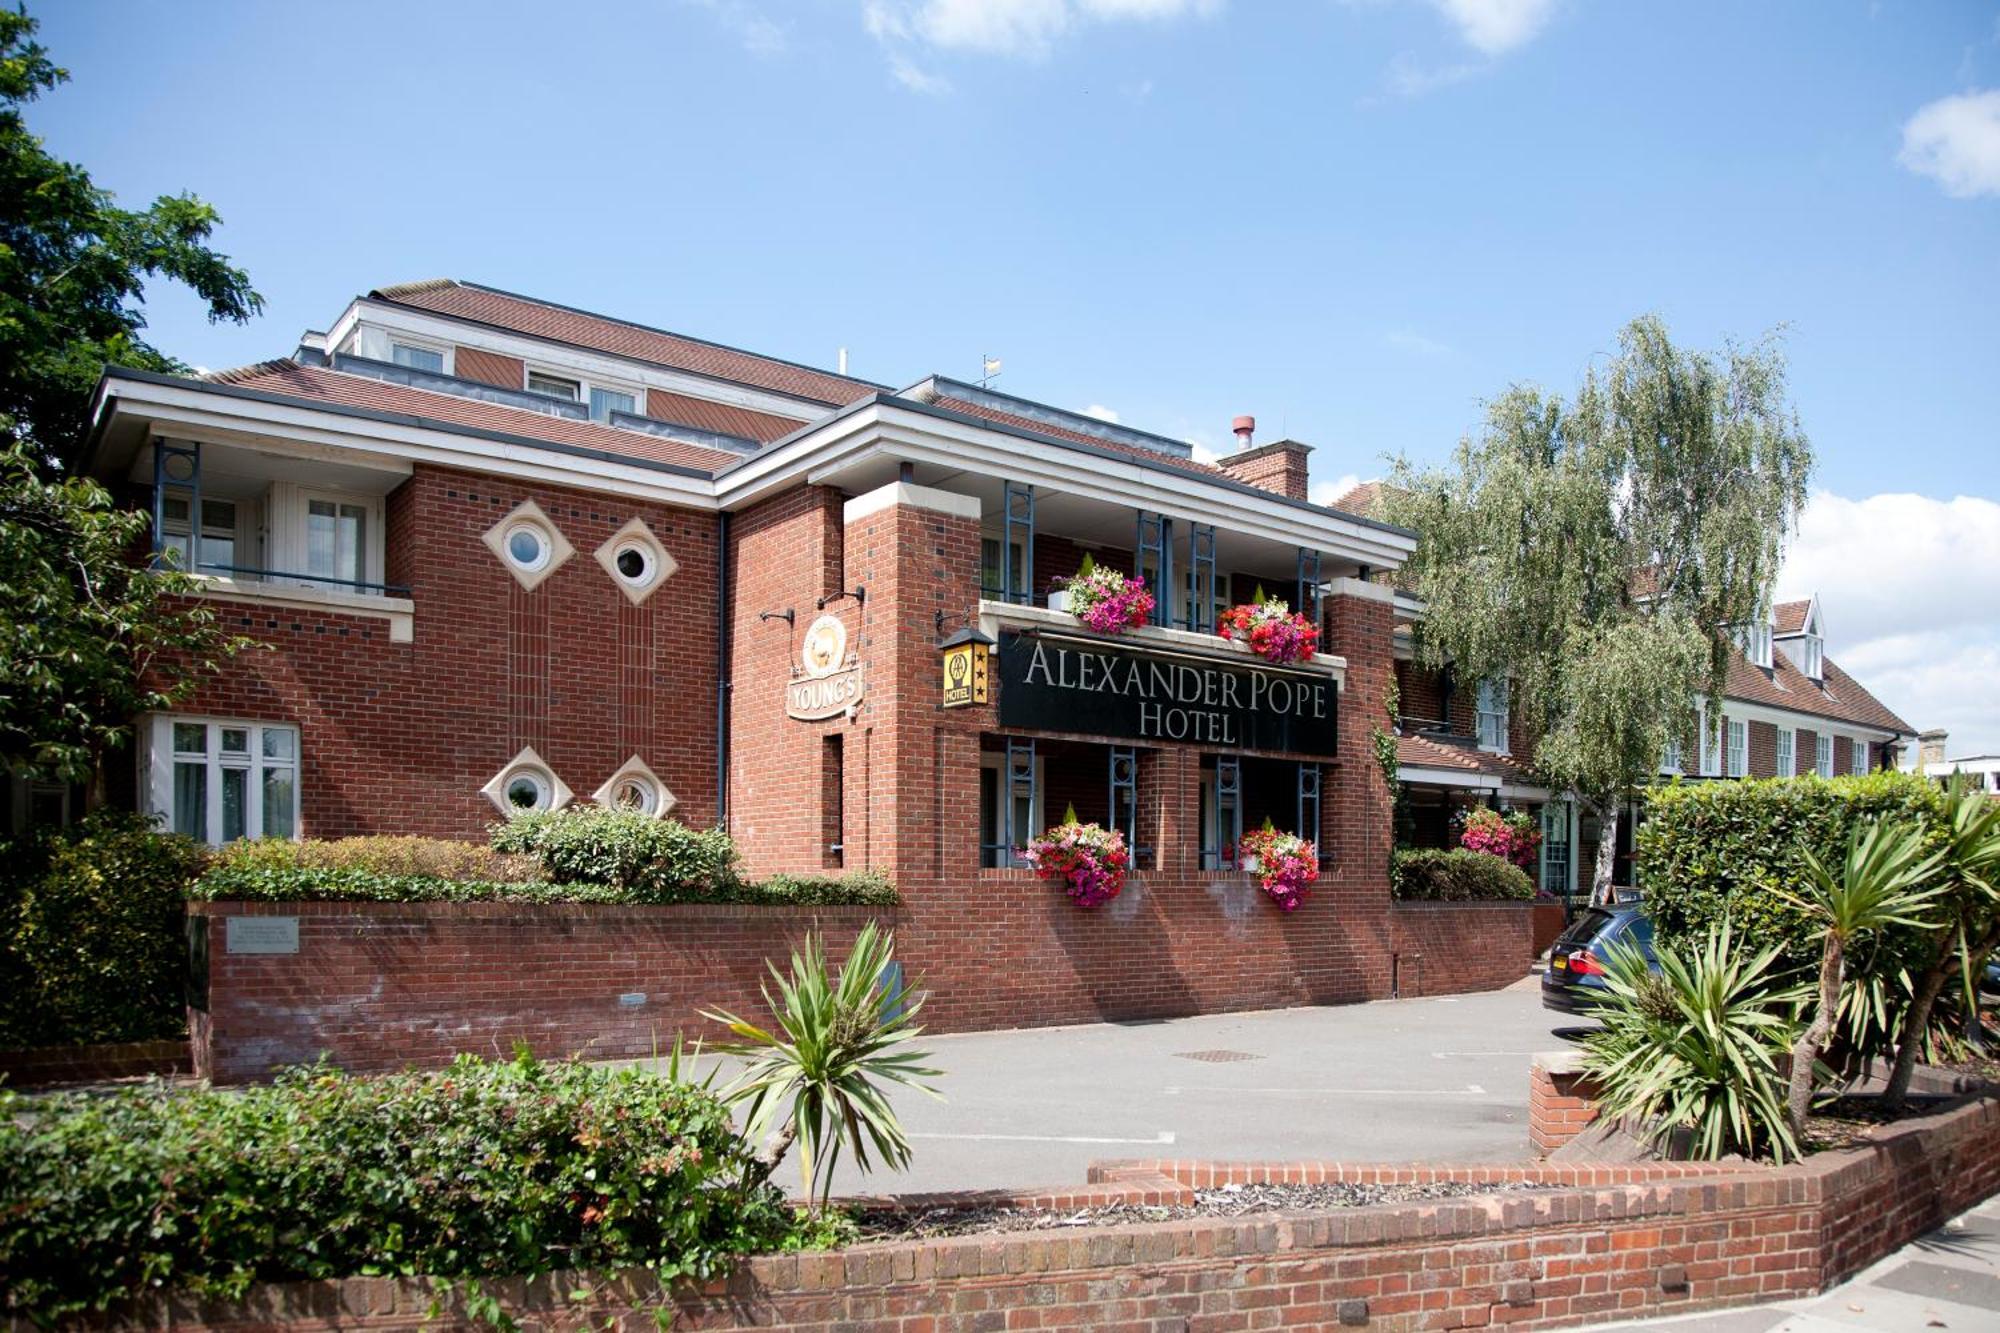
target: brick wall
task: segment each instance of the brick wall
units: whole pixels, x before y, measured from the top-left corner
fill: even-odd
[[[1536,942],[1536,910],[1534,904],[1507,902],[1397,902],[1392,911],[1392,946],[1396,960],[1397,993],[1403,997],[1458,993],[1499,988],[1520,981],[1539,952]]]
[[[2000,1190],[2000,1106],[1986,1099],[1882,1133],[1870,1145],[1783,1168],[1676,1163],[1563,1166],[1388,1167],[1334,1163],[1105,1162],[1092,1169],[1092,1188],[1034,1195],[1046,1207],[1184,1199],[1186,1187],[1273,1181],[1425,1184],[1434,1180],[1536,1184],[1539,1190],[1410,1204],[870,1244],[833,1252],[761,1256],[708,1283],[667,1286],[645,1272],[500,1281],[491,1288],[513,1315],[568,1324],[634,1321],[662,1308],[680,1325],[706,1329],[779,1326],[811,1333],[841,1329],[1162,1328],[1205,1330],[1363,1326],[1385,1333],[1491,1327],[1545,1328],[1662,1315],[1812,1295]],[[425,1280],[357,1279],[256,1288],[240,1305],[159,1299],[123,1313],[132,1325],[245,1330],[281,1321],[300,1328],[411,1330],[434,1325],[441,1293]]]
[[[1283,440],[1219,458],[1218,465],[1236,480],[1303,501],[1309,497],[1308,458],[1310,447],[1295,441]]]
[[[1580,1059],[1574,1050],[1533,1056],[1530,1071],[1529,1138],[1536,1157],[1546,1157],[1588,1129],[1599,1117],[1598,1093],[1592,1081],[1582,1072]]]
[[[385,621],[333,611],[299,611],[219,598],[212,602],[224,625],[270,646],[239,655],[177,711],[256,721],[297,723],[301,731],[301,826],[308,837],[383,833],[481,839],[497,813],[480,790],[524,745],[532,745],[581,802],[636,752],[679,799],[676,816],[697,827],[715,819],[716,521],[712,515],[422,465],[387,500],[388,580],[409,585],[415,608],[413,642],[391,643]],[[534,499],[576,550],[572,558],[529,593],[482,542],[482,534],[523,499]],[[592,552],[635,515],[646,522],[680,567],[642,606],[632,606]]]
[[[782,964],[810,928],[822,930],[832,956],[842,957],[855,932],[870,918],[894,925],[894,914],[877,909],[714,906],[621,907],[548,904],[326,903],[194,903],[188,911],[208,933],[207,1011],[190,1014],[196,1072],[223,1084],[265,1078],[273,1068],[314,1060],[323,1053],[352,1071],[440,1065],[462,1051],[504,1059],[522,1042],[541,1057],[640,1058],[670,1050],[676,1033],[719,1035],[698,1013],[714,1007],[761,1015],[766,958]],[[299,936],[296,954],[230,953],[229,919],[295,917]]]

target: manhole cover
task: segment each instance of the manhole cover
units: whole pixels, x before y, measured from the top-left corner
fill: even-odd
[[[1217,1049],[1176,1053],[1176,1058],[1180,1058],[1209,1063],[1218,1063],[1248,1061],[1265,1058],[1256,1054],[1238,1051]]]

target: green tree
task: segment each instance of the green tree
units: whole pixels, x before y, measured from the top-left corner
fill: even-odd
[[[0,769],[20,777],[84,782],[98,774],[104,752],[125,743],[133,716],[179,704],[206,673],[250,641],[227,634],[206,604],[187,595],[196,581],[180,571],[148,569],[132,558],[148,526],[146,514],[118,508],[104,489],[86,478],[44,479],[25,443],[0,448]]]
[[[1802,1140],[1819,1057],[1831,1037],[1840,1008],[1848,955],[1861,937],[1896,926],[1924,927],[1930,923],[1924,913],[1940,890],[1924,886],[1941,864],[1939,854],[1924,855],[1924,830],[1918,825],[1875,821],[1852,827],[1842,863],[1831,867],[1810,848],[1801,848],[1806,870],[1805,893],[1779,890],[1779,896],[1806,913],[1813,922],[1822,947],[1813,1017],[1793,1041],[1787,1098],[1787,1118],[1793,1134]]]
[[[107,363],[181,374],[187,367],[144,341],[143,293],[148,278],[163,277],[183,283],[207,303],[210,320],[244,322],[263,308],[245,273],[205,244],[220,218],[211,206],[191,194],[161,197],[145,210],[120,209],[81,166],[54,158],[25,126],[23,106],[69,78],[33,39],[37,24],[25,12],[0,9],[0,441],[26,441],[44,464],[65,457],[82,437],[94,387]]]
[[[1450,664],[1463,680],[1505,679],[1513,704],[1540,732],[1532,762],[1551,786],[1574,793],[1601,821],[1593,894],[1608,897],[1620,804],[1653,779],[1668,744],[1694,735],[1696,700],[1705,692],[1718,707],[1729,658],[1728,630],[1765,616],[1782,549],[1807,494],[1812,450],[1787,402],[1783,356],[1772,339],[1711,354],[1676,348],[1659,318],[1643,315],[1622,330],[1617,356],[1589,374],[1571,402],[1519,385],[1490,404],[1481,435],[1462,440],[1449,467],[1423,470],[1400,457],[1384,490],[1388,518],[1417,530],[1421,540],[1408,572],[1427,607],[1418,629],[1418,657],[1433,670]]]

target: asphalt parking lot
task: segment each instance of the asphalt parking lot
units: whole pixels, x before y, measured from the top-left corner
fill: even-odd
[[[1566,1045],[1553,1031],[1578,1021],[1543,1009],[1533,975],[1507,991],[1134,1023],[937,1036],[922,1041],[942,1070],[942,1103],[902,1090],[893,1099],[917,1150],[909,1173],[865,1178],[845,1167],[835,1186],[843,1194],[1078,1184],[1093,1159],[1158,1157],[1464,1161],[1525,1160],[1529,1056]]]

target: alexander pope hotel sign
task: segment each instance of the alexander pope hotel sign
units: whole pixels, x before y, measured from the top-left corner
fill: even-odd
[[[1013,632],[1001,635],[999,658],[1000,690],[998,721],[1002,726],[1241,749],[1335,756],[1337,746],[1337,685],[1330,675],[1310,670],[1225,662],[1104,645],[1091,640]]]

